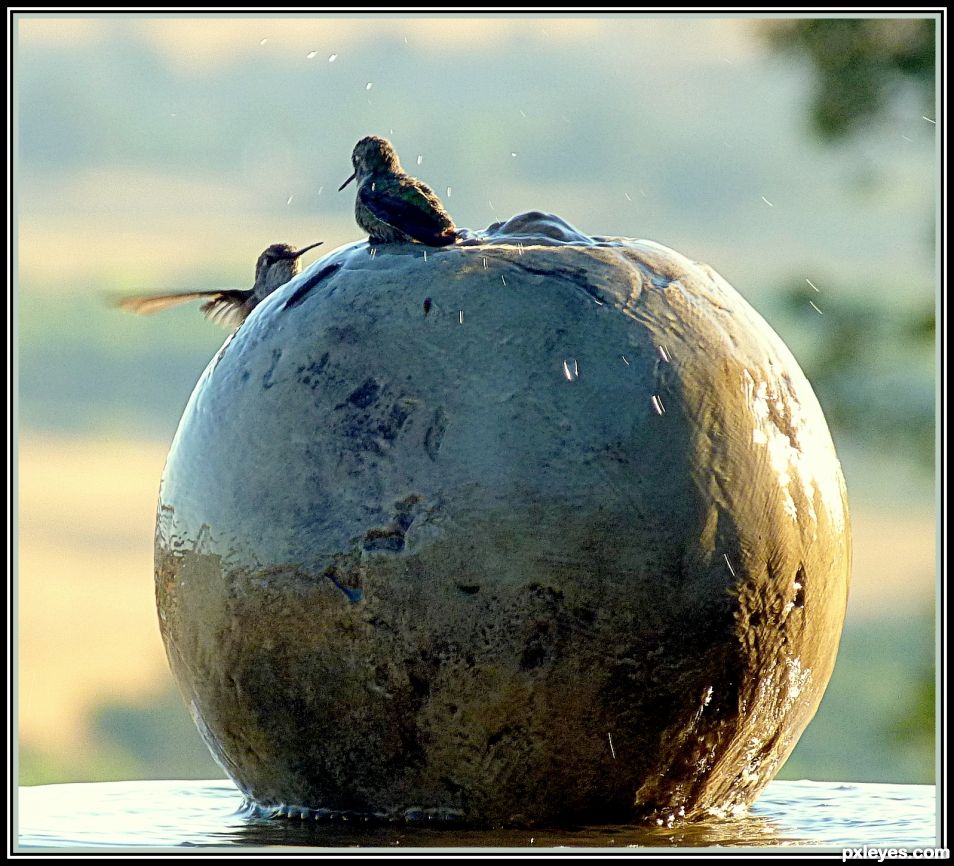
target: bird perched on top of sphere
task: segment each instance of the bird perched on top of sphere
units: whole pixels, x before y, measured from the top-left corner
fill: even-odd
[[[393,145],[386,139],[376,136],[366,136],[356,144],[352,152],[353,174],[339,187],[340,192],[353,180],[357,180],[358,186],[355,207],[355,217],[359,226],[368,232],[371,243],[399,242],[404,241],[434,246],[446,246],[454,243],[457,238],[457,230],[453,220],[436,194],[422,181],[407,174],[403,169]]]

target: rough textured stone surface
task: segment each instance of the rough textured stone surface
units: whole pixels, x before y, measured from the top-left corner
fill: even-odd
[[[205,371],[184,413],[162,480],[156,536],[156,591],[161,627],[172,669],[211,750],[243,791],[260,804],[402,815],[415,808],[490,823],[640,817],[665,820],[747,805],[778,769],[817,707],[832,670],[845,610],[850,552],[844,481],[823,416],[807,381],[778,336],[713,270],[652,242],[583,236],[554,216],[531,212],[449,248],[358,243],[333,251],[267,300],[226,343]]]

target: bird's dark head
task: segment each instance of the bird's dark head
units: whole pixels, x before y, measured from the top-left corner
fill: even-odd
[[[384,172],[399,172],[403,171],[397,154],[392,144],[387,139],[377,136],[368,136],[361,139],[355,146],[352,153],[352,162],[355,172],[341,185],[339,191],[345,188],[354,178],[361,184],[365,178]]]
[[[318,242],[297,250],[290,245],[283,243],[272,244],[260,255],[256,264],[255,281],[256,290],[263,291],[267,294],[281,286],[301,271],[300,256],[323,242]]]

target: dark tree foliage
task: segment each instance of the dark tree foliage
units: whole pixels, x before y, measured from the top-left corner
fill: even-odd
[[[886,451],[900,450],[932,469],[935,461],[935,403],[933,375],[924,368],[934,349],[935,317],[933,309],[899,310],[871,298],[864,300],[839,298],[837,292],[825,293],[823,320],[809,305],[820,296],[802,284],[796,284],[784,294],[788,317],[786,324],[792,329],[824,327],[828,336],[799,359],[834,428],[879,444]]]
[[[824,138],[835,139],[869,126],[881,116],[892,99],[906,85],[913,85],[923,96],[926,111],[931,111],[934,103],[936,19],[849,18],[845,19],[808,19],[769,21],[763,26],[773,45],[784,52],[805,56],[814,67],[815,81],[811,118],[814,129]]]
[[[888,737],[900,746],[912,745],[926,752],[933,751],[936,733],[935,720],[936,714],[935,673],[933,667],[918,671],[915,677],[915,694],[911,703],[901,709],[895,719],[886,732]]]

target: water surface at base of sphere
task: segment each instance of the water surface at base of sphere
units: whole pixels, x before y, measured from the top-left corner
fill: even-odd
[[[242,796],[228,781],[150,781],[38,786],[18,789],[20,850],[108,848],[119,849],[227,847],[246,850],[286,846],[400,849],[431,848],[514,848],[535,850],[560,847],[604,849],[799,846],[835,849],[865,845],[921,847],[936,845],[934,786],[772,781],[748,815],[728,820],[711,820],[676,828],[597,824],[554,829],[477,831],[455,828],[443,830],[425,826],[377,825],[281,819],[269,820],[242,818]]]

